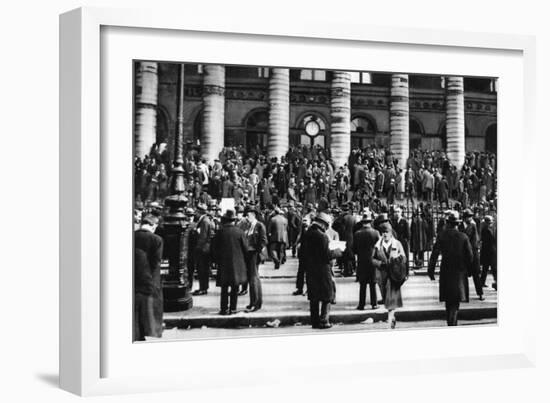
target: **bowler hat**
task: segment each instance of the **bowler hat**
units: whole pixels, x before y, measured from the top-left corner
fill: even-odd
[[[202,203],[198,203],[197,207],[196,207],[198,211],[203,212],[204,212],[208,209],[207,208],[206,204]]]
[[[473,217],[474,215],[471,209],[468,208],[463,211],[463,217]]]
[[[254,213],[256,216],[260,215],[260,211],[254,206],[253,205],[249,205],[248,207],[247,205],[244,211],[245,216],[246,215],[250,212]]]

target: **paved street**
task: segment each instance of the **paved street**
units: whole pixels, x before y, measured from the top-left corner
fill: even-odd
[[[220,296],[220,290],[211,279],[208,295],[194,297],[194,307],[188,311],[165,313],[165,338],[197,338],[226,337],[233,334],[244,335],[243,328],[247,328],[246,335],[312,331],[309,325],[309,304],[306,296],[293,296],[298,259],[291,258],[278,270],[274,270],[272,262],[260,266],[264,302],[262,309],[253,313],[245,313],[244,309],[249,301],[248,295],[239,297],[237,314],[229,316],[218,316]],[[397,319],[401,328],[405,322],[407,328],[422,326],[444,326],[444,305],[439,302],[438,289],[438,281],[431,281],[427,275],[418,274],[410,276],[402,288],[404,307],[397,311]],[[342,323],[333,330],[345,330],[384,329],[388,324],[383,322],[387,317],[387,312],[383,305],[378,310],[371,310],[369,304],[364,312],[355,309],[358,302],[358,284],[353,276],[346,278],[336,276],[336,303],[331,310],[331,321],[336,324]],[[484,289],[486,301],[478,301],[472,280],[470,278],[470,303],[461,304],[461,324],[479,324],[496,323],[497,292],[489,287]],[[368,325],[360,324],[370,318],[374,322]],[[487,284],[492,284],[492,277],[488,276]]]

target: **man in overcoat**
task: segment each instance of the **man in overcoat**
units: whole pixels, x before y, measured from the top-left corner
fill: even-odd
[[[267,229],[268,235],[270,254],[275,266],[274,269],[279,269],[281,264],[284,263],[285,249],[288,244],[288,220],[283,215],[281,209],[277,207],[275,209],[274,214],[269,221]]]
[[[248,225],[245,231],[247,239],[247,252],[245,257],[247,269],[247,274],[250,290],[250,302],[246,309],[249,313],[260,309],[262,305],[262,290],[258,270],[262,250],[267,244],[266,228],[258,219],[260,213],[254,206],[248,206],[245,210],[245,215]]]
[[[494,280],[493,288],[497,289],[497,236],[496,225],[492,216],[488,215],[484,219],[484,221],[481,227],[481,253],[480,260],[482,268],[481,281],[482,286],[484,286],[490,266]]]
[[[288,227],[288,235],[290,246],[292,250],[292,256],[295,257],[296,255],[296,246],[299,235],[301,230],[302,224],[302,218],[300,214],[294,206],[291,206],[287,215]]]
[[[460,302],[469,302],[469,297],[468,274],[471,269],[473,261],[473,255],[470,243],[467,236],[458,230],[458,226],[460,221],[458,212],[453,210],[449,214],[447,218],[447,225],[438,236],[434,245],[430,259],[428,268],[428,272],[430,279],[435,280],[434,272],[436,263],[441,253],[442,257],[440,268],[439,289],[439,297],[441,302],[445,302],[447,317],[447,324],[450,326],[456,326]]]
[[[216,283],[221,288],[220,315],[228,315],[236,312],[239,286],[247,282],[247,268],[245,259],[248,249],[248,243],[245,233],[235,225],[236,215],[234,210],[228,209],[221,219],[223,224],[212,240],[212,256],[218,267]]]
[[[195,227],[196,234],[195,235],[194,260],[197,269],[199,280],[199,289],[193,292],[193,295],[206,295],[209,287],[210,265],[210,251],[211,241],[214,235],[215,229],[215,224],[209,216],[207,212],[207,206],[200,202],[197,206],[197,214],[198,216]]]
[[[410,232],[410,228],[409,224],[407,220],[403,215],[403,211],[400,207],[396,207],[393,212],[394,213],[391,222],[393,228],[397,239],[402,245],[406,257],[407,265],[409,260],[410,240],[411,235]]]
[[[354,233],[353,247],[353,251],[357,256],[357,265],[356,276],[359,283],[359,303],[357,307],[358,310],[364,310],[366,299],[366,287],[369,283],[370,302],[373,310],[378,308],[376,294],[376,269],[373,264],[372,259],[374,246],[380,237],[379,233],[372,227],[372,214],[369,212],[365,212],[362,217],[361,223],[362,227],[358,231]]]
[[[343,206],[344,214],[337,218],[332,227],[338,232],[340,240],[346,242],[346,249],[343,253],[341,261],[343,268],[342,272],[344,276],[352,276],[355,268],[355,259],[353,253],[353,236],[354,232],[353,230],[356,223],[356,219],[354,216],[350,205]]]
[[[476,291],[477,294],[480,300],[484,300],[483,289],[481,281],[480,263],[478,247],[479,245],[479,239],[477,225],[473,218],[474,214],[470,208],[463,211],[463,224],[459,226],[460,230],[466,234],[469,240],[473,255],[473,259],[470,274],[472,276]]]
[[[163,324],[162,320],[163,312],[162,282],[160,274],[160,264],[162,256],[163,246],[163,239],[154,233],[158,223],[158,218],[150,213],[142,218],[141,228],[134,232],[134,251],[135,255],[134,264],[134,341],[144,341],[146,336],[161,337]]]
[[[338,250],[332,251],[329,248],[329,240],[325,233],[329,226],[331,221],[330,215],[320,212],[302,237],[299,256],[300,262],[303,266],[306,274],[307,293],[310,304],[310,314],[312,327],[318,329],[324,329],[332,327],[329,320],[330,307],[331,301],[335,300],[335,286],[331,266],[331,260],[339,255]]]

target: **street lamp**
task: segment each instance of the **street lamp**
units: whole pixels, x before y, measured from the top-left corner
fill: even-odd
[[[169,270],[164,279],[163,291],[164,295],[164,310],[169,312],[186,310],[191,308],[193,304],[188,276],[188,253],[189,223],[184,211],[188,201],[184,194],[185,189],[184,182],[183,157],[183,110],[184,88],[184,65],[179,63],[178,68],[177,91],[177,121],[174,157],[172,171],[171,195],[165,198],[165,205],[170,209],[164,218],[164,226],[163,233],[165,253],[169,262]]]

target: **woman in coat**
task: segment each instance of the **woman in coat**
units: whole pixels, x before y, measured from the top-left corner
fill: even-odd
[[[388,321],[391,329],[396,327],[395,310],[403,306],[401,291],[401,285],[396,283],[391,279],[389,271],[391,264],[396,261],[402,263],[406,262],[405,254],[402,245],[393,235],[393,230],[390,222],[383,222],[378,227],[381,233],[381,237],[376,244],[374,248],[372,261],[377,270],[378,283],[380,287],[385,306],[388,311]]]

